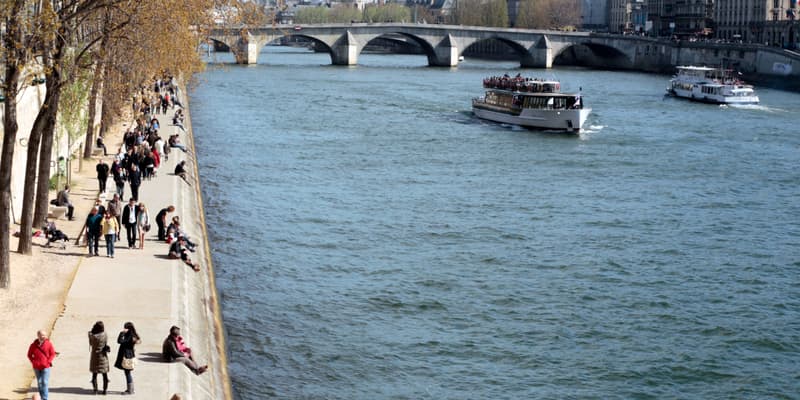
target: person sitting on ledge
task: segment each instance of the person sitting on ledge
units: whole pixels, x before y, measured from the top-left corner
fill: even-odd
[[[176,166],[174,170],[174,174],[177,176],[181,177],[187,184],[191,186],[191,184],[188,180],[187,175],[188,173],[185,167],[186,161],[182,159]]]
[[[63,206],[67,207],[68,211],[67,213],[67,217],[70,221],[74,220],[74,207],[69,197],[70,188],[69,185],[65,185],[64,189],[58,192],[56,202],[56,206]]]
[[[197,273],[200,269],[199,263],[192,262],[192,261],[189,255],[189,251],[186,247],[186,241],[183,236],[179,236],[177,240],[172,243],[169,250],[168,257],[170,259],[181,259],[184,263],[192,268]]]
[[[198,365],[191,354],[191,350],[186,347],[180,334],[180,328],[176,326],[171,326],[169,334],[162,344],[162,356],[167,362],[180,361],[188,368],[197,375],[200,375],[207,371],[209,365],[199,366]],[[179,349],[179,341],[184,349],[185,350],[189,350],[189,354]]]
[[[184,153],[188,152],[186,146],[181,143],[180,144],[180,139],[178,136],[178,134],[174,134],[169,137],[168,143],[169,147],[173,148],[177,148],[181,149]]]

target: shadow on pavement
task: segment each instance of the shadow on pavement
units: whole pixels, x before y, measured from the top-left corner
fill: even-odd
[[[162,363],[166,363],[163,358],[162,354],[157,352],[149,352],[147,353],[139,353],[138,356],[139,360],[144,361],[142,362]]]

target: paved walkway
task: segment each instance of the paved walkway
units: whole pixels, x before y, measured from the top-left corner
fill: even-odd
[[[173,110],[156,116],[161,123],[160,135],[166,140],[172,133],[180,133],[181,141],[191,149],[188,154],[173,148],[167,162],[163,161],[156,178],[142,182],[139,199],[147,205],[153,228],[147,235],[143,250],[128,249],[124,227],[113,259],[105,257],[104,240],[100,244],[100,257],[83,257],[66,299],[63,313],[56,322],[50,337],[58,354],[51,369],[50,399],[82,399],[91,394],[89,363],[90,350],[87,333],[97,320],[104,322],[112,351],[108,360],[113,364],[117,351],[116,337],[126,321],[133,322],[142,339],[136,350],[139,361],[133,374],[136,394],[129,397],[152,400],[167,399],[174,393],[180,393],[184,399],[222,399],[230,396],[216,297],[198,187],[193,141],[177,127],[171,125]],[[201,263],[201,272],[195,272],[179,260],[167,260],[168,245],[157,240],[156,214],[167,205],[174,205],[184,228],[199,248],[192,258]],[[210,365],[209,372],[197,377],[181,363],[164,363],[161,359],[161,346],[172,325],[179,326],[198,363]],[[109,394],[118,394],[127,388],[123,371],[111,366]],[[192,187],[172,173],[177,162],[185,159],[193,181]],[[87,210],[76,210],[75,217],[82,220],[87,216]],[[70,251],[88,253],[85,246],[71,246]],[[109,192],[114,188],[113,179],[108,179]],[[188,111],[185,126],[191,132]],[[118,148],[118,143],[108,143],[109,149]],[[36,391],[35,379],[28,394]],[[125,200],[131,195],[126,183]],[[188,105],[184,95],[184,105]]]

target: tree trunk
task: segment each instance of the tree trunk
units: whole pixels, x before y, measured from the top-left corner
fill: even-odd
[[[66,43],[64,39],[67,35],[62,32],[55,44],[52,61],[47,78],[47,92],[44,109],[45,113],[41,135],[41,143],[38,157],[39,161],[35,200],[35,212],[33,218],[33,226],[42,226],[47,218],[49,206],[49,190],[51,159],[61,92],[63,87],[62,72],[64,68]]]
[[[57,39],[52,48],[49,44],[45,44],[46,81],[47,91],[44,103],[40,109],[31,132],[28,147],[23,197],[23,204],[18,252],[30,255],[32,251],[32,230],[34,226],[41,226],[46,218],[48,206],[50,159],[52,148],[55,120],[58,110],[58,101],[60,96],[61,82],[61,73],[65,43],[64,39]],[[42,196],[42,189],[45,202],[43,209],[39,202]],[[34,210],[38,211],[35,216]]]
[[[42,226],[47,218],[49,206],[49,181],[51,166],[50,160],[51,160],[57,120],[57,113],[59,108],[61,89],[54,89],[53,99],[45,120],[40,149],[39,160],[38,180],[35,201],[36,209],[33,221],[34,226]]]
[[[4,132],[2,150],[0,154],[0,288],[8,288],[10,284],[10,240],[9,236],[11,220],[11,182],[14,150],[18,128],[17,119],[17,88],[21,69],[9,62],[6,68],[6,77],[4,125]]]
[[[95,67],[95,73],[90,94],[88,109],[88,120],[83,158],[87,159],[91,158],[93,150],[95,146],[95,123],[97,104],[100,97],[99,95],[103,84],[103,77],[105,69],[103,60],[98,60],[98,61]]]
[[[5,89],[4,132],[2,148],[0,152],[0,288],[8,288],[10,284],[10,240],[9,236],[11,219],[11,183],[14,148],[18,129],[17,116],[17,97],[19,90],[18,86],[22,67],[25,58],[22,44],[23,34],[19,19],[21,11],[26,3],[22,0],[16,0],[13,5],[6,23],[6,33],[3,39],[3,45],[6,55],[5,64]]]
[[[32,252],[32,236],[34,201],[36,185],[36,175],[41,137],[49,100],[52,96],[49,89],[46,94],[45,101],[38,113],[29,136],[27,148],[27,154],[22,205],[23,203],[20,226],[20,233],[17,251],[22,254],[30,255]]]

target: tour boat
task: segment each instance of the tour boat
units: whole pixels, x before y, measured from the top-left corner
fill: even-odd
[[[477,117],[492,121],[522,126],[528,128],[563,131],[575,133],[579,133],[592,109],[583,107],[583,100],[580,93],[569,94],[561,93],[560,82],[553,80],[534,79],[520,76],[512,77],[507,75],[500,77],[491,77],[483,80],[483,85],[486,90],[485,95],[472,100],[473,112]]]
[[[676,75],[671,80],[667,89],[667,94],[700,102],[719,104],[759,104],[759,99],[751,85],[744,84],[733,70],[720,68],[689,66],[678,66]]]

